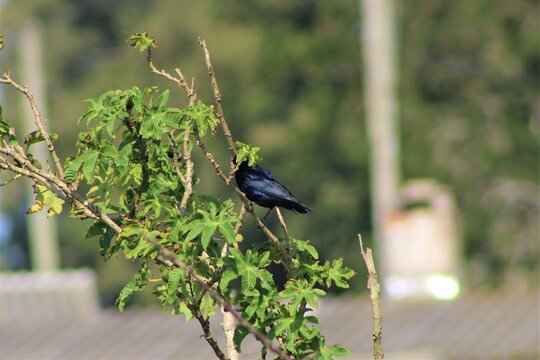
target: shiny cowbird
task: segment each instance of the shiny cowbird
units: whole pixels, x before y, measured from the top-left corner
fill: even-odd
[[[247,198],[260,206],[268,208],[280,207],[300,213],[307,213],[314,210],[305,206],[292,195],[285,187],[275,180],[269,170],[258,165],[252,167],[248,166],[247,161],[243,161],[240,165],[235,174],[235,179],[240,190],[245,194]]]

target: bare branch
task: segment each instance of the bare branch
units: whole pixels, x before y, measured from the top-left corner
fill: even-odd
[[[287,227],[283,217],[279,208],[280,207],[275,207],[276,212],[280,223],[284,233],[285,239],[287,253],[288,251],[289,255],[291,250],[290,245],[290,239]]]
[[[367,286],[370,292],[370,299],[372,306],[374,325],[373,339],[374,345],[374,360],[382,360],[384,357],[382,342],[382,317],[379,300],[380,286],[378,280],[371,249],[369,248],[364,249],[361,235],[358,234],[361,251],[363,257],[368,270],[368,284]]]
[[[216,104],[216,114],[219,120],[223,130],[230,150],[233,156],[235,157],[237,153],[237,149],[226,121],[223,112],[221,94],[218,85],[215,73],[211,61],[210,54],[205,41],[199,37],[199,42],[205,53],[205,58],[209,76],[210,76],[213,92]]]
[[[180,210],[183,214],[186,210],[187,204],[192,193],[193,189],[193,174],[194,166],[191,155],[190,139],[190,135],[192,128],[190,125],[185,131],[183,141],[183,159],[186,164],[186,173],[183,184],[184,186],[184,193],[180,205]]]
[[[199,322],[203,330],[205,339],[213,350],[217,357],[222,360],[227,360],[227,358],[220,348],[218,343],[213,337],[210,330],[210,324],[209,320],[204,318],[200,311],[200,307],[192,305],[190,306],[188,305],[194,316]]]
[[[53,143],[51,137],[47,128],[43,123],[40,113],[34,100],[33,94],[30,91],[26,86],[23,87],[13,80],[8,73],[4,73],[0,79],[0,83],[2,83],[10,85],[19,91],[24,94],[28,101],[33,112],[34,116],[35,123],[38,129],[41,133],[47,145],[49,151],[54,161],[57,171],[61,180],[64,178],[64,174],[63,167],[59,158],[57,154]]]

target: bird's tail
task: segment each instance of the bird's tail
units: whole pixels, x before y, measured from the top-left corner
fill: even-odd
[[[310,212],[314,210],[304,205],[298,201],[292,201],[288,200],[286,204],[283,204],[283,207],[296,212],[299,213],[305,214]]]

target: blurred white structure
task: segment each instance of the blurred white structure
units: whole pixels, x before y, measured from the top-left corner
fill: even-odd
[[[33,324],[51,321],[70,320],[90,320],[96,318],[101,310],[97,293],[96,276],[92,270],[84,269],[68,270],[58,272],[24,272],[0,273],[0,324],[13,323],[21,324],[26,323]]]
[[[382,258],[384,262],[386,271],[383,278],[384,290],[392,298],[431,297],[438,299],[452,299],[458,296],[460,289],[458,280],[460,259],[460,243],[457,230],[455,204],[452,196],[447,189],[439,185],[434,180],[410,180],[400,191],[400,210],[393,213],[386,219],[386,243],[382,250]]]

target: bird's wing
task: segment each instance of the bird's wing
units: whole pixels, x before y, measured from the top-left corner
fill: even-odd
[[[255,165],[252,169],[256,171],[259,175],[269,180],[273,180],[275,181],[272,174],[271,173],[268,169],[258,165]]]
[[[272,179],[262,178],[255,179],[248,179],[249,186],[255,188],[260,192],[268,196],[280,199],[285,199],[295,201],[297,201],[291,193],[282,185],[278,182]]]

